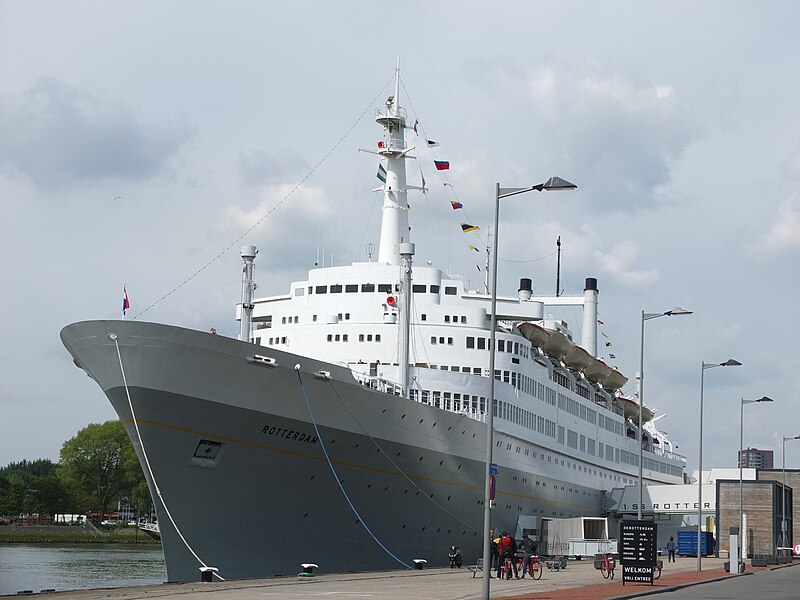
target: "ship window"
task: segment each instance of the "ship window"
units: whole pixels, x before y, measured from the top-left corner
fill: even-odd
[[[378,292],[387,293],[391,293],[392,291],[392,285],[390,284],[378,284]]]
[[[420,318],[422,322],[427,320],[427,314],[423,313],[422,313]]]
[[[475,338],[471,336],[466,337],[466,348],[470,349],[474,349],[475,345]]]
[[[356,284],[347,284],[345,287],[345,292],[348,293],[356,293],[358,290],[358,285]]]
[[[449,315],[445,315],[444,317],[444,321],[445,323],[449,323],[450,321],[450,317]]]
[[[458,366],[452,366],[451,365],[450,370],[456,372],[460,372],[460,367]]]
[[[364,292],[374,292],[375,290],[375,284],[369,283],[365,284],[361,284],[361,291]]]
[[[481,369],[480,367],[474,367],[473,370],[473,374],[477,375],[481,375],[482,370]]]
[[[414,284],[412,288],[414,293],[425,293],[426,291],[426,286],[421,284]]]
[[[486,349],[486,339],[484,338],[477,338],[477,345],[478,349],[482,350]]]
[[[376,342],[380,342],[381,340],[381,336],[380,334],[376,334],[375,336],[375,340]]]
[[[268,344],[271,345],[273,344],[274,340],[274,338],[270,337],[272,338],[269,338]]]
[[[316,314],[312,316],[312,321],[315,322],[317,321],[317,316]]]
[[[444,344],[445,343],[445,339],[442,335],[440,338],[439,336],[439,342],[440,344]]]
[[[341,338],[340,334],[336,334],[335,337],[335,341],[339,342]]]
[[[342,293],[342,285],[340,284],[330,285],[330,293]]]
[[[299,317],[298,316],[294,316],[294,322],[296,325],[299,321]]]
[[[333,341],[333,337],[332,334],[328,334],[327,337],[327,341],[329,342]]]
[[[346,342],[348,341],[348,334],[343,334],[343,341]]]
[[[448,337],[447,340],[448,345],[453,345],[454,343],[454,341],[452,337]]]
[[[457,288],[453,286],[445,286],[445,295],[456,295],[457,291]]]
[[[365,337],[364,334],[359,334],[359,342],[364,342]]]
[[[367,341],[369,342],[373,341],[373,335],[371,334],[367,334]]]
[[[350,318],[350,313],[345,313],[345,317],[344,315],[345,320],[349,320]]]
[[[504,352],[505,350],[505,340],[499,339],[501,340],[497,340],[498,352]]]
[[[430,288],[430,293],[439,294],[440,292],[440,286],[438,285],[431,285]]]
[[[343,317],[342,313],[338,313],[337,317],[339,318],[337,319],[341,321]]]
[[[436,336],[431,336],[431,344],[434,345],[437,343],[437,339]]]
[[[309,295],[313,293],[313,288],[312,286],[308,286],[308,293]]]
[[[282,324],[286,324],[286,317],[284,317],[286,316],[282,317]]]
[[[295,296],[303,296],[305,292],[304,288],[300,287],[296,288],[295,289]]]
[[[316,293],[319,294],[326,294],[327,292],[327,286],[316,286]]]
[[[460,318],[460,322],[463,324],[465,324],[467,323],[467,319],[466,316],[461,316]]]

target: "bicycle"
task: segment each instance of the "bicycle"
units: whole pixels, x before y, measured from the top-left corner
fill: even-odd
[[[658,560],[656,565],[653,569],[653,579],[655,580],[660,578],[663,567],[663,560]]]
[[[527,573],[532,579],[537,580],[541,579],[543,572],[543,568],[542,563],[537,555],[532,555],[527,567]],[[519,570],[524,572],[522,568],[524,565],[524,555],[519,558]]]
[[[613,556],[609,554],[605,554],[602,559],[601,563],[600,568],[601,573],[604,579],[614,578],[615,564],[615,560]]]
[[[513,572],[512,557],[508,556],[505,556],[501,571],[500,579],[511,579]]]

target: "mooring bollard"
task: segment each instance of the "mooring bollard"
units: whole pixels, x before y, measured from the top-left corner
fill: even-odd
[[[214,574],[219,570],[214,567],[205,566],[198,569],[201,571],[201,582],[212,582]]]
[[[426,559],[422,559],[416,558],[418,559],[413,559],[414,567],[417,570],[422,570],[427,562],[427,560]]]
[[[314,563],[304,563],[300,565],[302,566],[303,571],[298,574],[298,576],[303,577],[314,577],[314,569],[319,567]]]

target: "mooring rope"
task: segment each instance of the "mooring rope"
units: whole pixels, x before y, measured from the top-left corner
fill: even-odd
[[[181,540],[189,551],[203,568],[211,568],[200,558],[187,541],[174,519],[168,507],[155,478],[139,429],[127,381],[120,350],[118,337],[115,333],[108,336],[114,341],[117,353],[124,386],[134,426],[148,473],[155,489],[157,495],[166,513],[168,518]],[[214,570],[213,575],[224,582],[225,579]]]
[[[308,411],[317,437],[318,438],[328,465],[341,492],[351,509],[358,519],[358,521],[372,538],[387,554],[404,567],[412,570],[411,566],[403,561],[390,551],[375,535],[363,519],[353,504],[342,484],[337,472],[331,460],[313,413],[304,385],[300,371],[300,366],[296,364],[295,368]]]

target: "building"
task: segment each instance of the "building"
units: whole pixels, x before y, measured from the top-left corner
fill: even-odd
[[[793,518],[794,512],[800,513],[800,495],[795,498],[792,492],[786,495],[786,504],[781,504],[781,522],[785,519],[786,525],[786,538],[785,542],[779,538],[780,544],[784,547],[792,547],[796,544],[795,540],[800,541],[800,522],[796,522]],[[785,483],[790,492],[794,490],[800,490],[800,470],[796,469],[772,469],[770,470],[759,470],[757,477],[760,480],[770,480]]]
[[[716,517],[718,536],[718,553],[729,553],[729,533],[731,527],[739,527],[740,485],[742,490],[741,503],[743,524],[745,529],[744,536],[746,547],[744,558],[771,556],[776,554],[775,548],[779,545],[783,506],[792,506],[793,501],[790,487],[784,487],[780,481],[770,480],[741,481],[717,479],[716,484],[717,508]]]
[[[743,468],[772,469],[773,467],[773,450],[761,450],[753,448],[747,448],[747,449],[739,451],[739,466]]]

